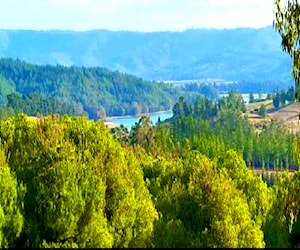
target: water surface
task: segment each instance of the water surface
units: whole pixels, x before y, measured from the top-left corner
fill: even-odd
[[[119,117],[111,119],[109,119],[109,122],[112,122],[120,125],[123,124],[129,131],[133,125],[137,122],[138,122],[142,115],[139,116],[123,117]],[[161,121],[165,121],[164,120],[172,117],[173,115],[172,111],[165,111],[167,112],[159,113],[151,113],[147,115],[150,119],[153,125],[155,125],[158,121],[159,117]]]

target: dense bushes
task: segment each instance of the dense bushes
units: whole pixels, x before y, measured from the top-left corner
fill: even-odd
[[[83,248],[140,247],[265,247],[298,246],[299,223],[298,218],[300,197],[299,173],[291,177],[284,175],[279,176],[272,187],[268,187],[261,177],[253,174],[246,164],[241,153],[221,146],[216,148],[212,146],[210,154],[202,153],[187,141],[181,146],[171,141],[176,137],[169,136],[165,123],[155,127],[144,117],[132,131],[127,141],[123,141],[123,147],[100,122],[90,121],[83,117],[57,116],[41,117],[34,119],[21,114],[15,117],[0,121],[0,136],[1,140],[0,153],[0,247],[79,247]],[[295,140],[293,152],[295,159],[299,158],[298,144]]]
[[[1,121],[0,134],[6,157],[2,156],[2,163],[9,186],[1,186],[3,216],[9,221],[16,222],[2,225],[5,238],[8,231],[3,229],[8,226],[15,236],[3,242],[1,246],[12,246],[17,241],[16,246],[27,247],[39,247],[43,246],[54,247],[126,247],[130,246],[139,247],[145,246],[152,231],[152,226],[157,214],[143,180],[143,174],[132,154],[128,154],[114,141],[109,133],[100,123],[90,122],[84,118],[59,117],[48,117],[31,120],[22,114],[13,119]],[[26,191],[20,205],[12,203],[10,210],[5,207],[6,200],[17,200],[17,182],[20,186],[24,185]],[[15,212],[20,210],[22,216]]]

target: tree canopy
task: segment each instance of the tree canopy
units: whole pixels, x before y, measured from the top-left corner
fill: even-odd
[[[48,115],[53,113],[62,115],[66,114],[78,116],[79,115],[88,115],[90,119],[104,118],[108,116],[136,115],[140,113],[154,112],[164,110],[170,110],[173,104],[178,97],[183,94],[179,88],[175,88],[162,82],[148,81],[142,79],[131,75],[114,71],[99,67],[67,67],[59,65],[54,66],[48,65],[41,66],[27,63],[19,60],[5,59],[0,59],[0,106],[4,106],[8,109],[12,109],[17,113],[22,112],[35,117],[37,114]]]
[[[293,61],[293,68],[292,72],[296,82],[296,97],[299,102],[300,100],[300,2],[297,0],[290,0],[286,1],[280,0],[275,0],[275,15],[274,26],[281,36],[282,40],[282,47],[284,51],[288,53],[291,57]]]

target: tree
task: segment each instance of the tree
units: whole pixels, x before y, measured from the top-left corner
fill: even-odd
[[[84,117],[73,117],[65,116],[61,118],[57,116],[40,117],[35,120],[29,119],[25,114],[6,120],[0,120],[0,133],[1,143],[5,140],[5,154],[2,155],[0,146],[0,247],[13,247],[16,240],[19,247],[56,247],[81,248],[146,247],[153,230],[153,222],[158,216],[143,178],[143,173],[140,165],[132,153],[126,152],[112,136],[104,125],[99,122],[93,122]],[[26,191],[21,199],[22,205],[15,204],[22,193],[17,193],[18,184],[26,186]],[[18,211],[18,207],[22,208],[23,222]]]
[[[296,100],[300,101],[300,44],[300,18],[299,20],[300,12],[300,2],[297,0],[290,0],[286,1],[280,0],[275,0],[275,19],[273,24],[281,36],[282,40],[281,44],[284,51],[288,53],[291,57],[293,61],[293,68],[292,72],[296,82]],[[283,7],[282,3],[286,3]]]
[[[216,106],[213,102],[206,98],[201,96],[197,96],[196,99],[194,106],[193,113],[194,117],[204,119],[209,119],[217,115],[217,110]]]
[[[242,112],[246,112],[246,106],[243,98],[242,95],[235,91],[230,91],[227,97],[223,97],[219,102],[218,104],[219,110],[228,110],[233,111],[238,113]]]
[[[119,126],[115,127],[111,129],[111,132],[115,139],[116,138],[121,144],[125,144],[128,143],[129,139],[129,132],[127,128],[128,127],[126,127],[122,124]]]
[[[11,107],[12,108],[17,112],[22,112],[23,110],[23,106],[24,104],[21,96],[15,93],[10,93],[12,94],[7,95],[7,99],[8,103],[7,102],[7,107]]]
[[[104,107],[100,107],[98,111],[98,115],[101,120],[105,120],[106,118],[106,112]]]
[[[283,90],[281,90],[280,95],[280,102],[282,106],[285,105],[286,101],[286,92]]]
[[[192,112],[191,105],[187,103],[184,97],[182,95],[179,99],[178,103],[175,104],[173,108],[173,115],[174,117],[182,115],[187,116],[191,114]]]
[[[249,97],[249,103],[253,103],[255,100],[253,92],[250,92]]]
[[[293,102],[294,100],[295,95],[295,91],[293,86],[289,87],[289,88],[286,94],[286,98],[288,102]]]
[[[154,141],[154,132],[152,122],[148,116],[142,116],[139,121],[138,123],[137,123],[133,126],[129,137],[131,146],[132,145],[138,145],[142,146],[148,151],[149,151]]]
[[[0,147],[0,247],[3,248],[11,247],[15,247],[16,241],[19,237],[24,224],[23,218],[21,214],[20,207],[18,203],[20,198],[22,198],[24,191],[21,185],[18,187],[17,181],[11,172],[9,167],[5,159],[6,158],[3,150]]]
[[[279,108],[280,104],[280,96],[278,92],[273,96],[273,104],[275,108]]]
[[[196,248],[203,247],[264,247],[263,233],[260,227],[268,204],[267,188],[259,178],[252,178],[251,172],[243,162],[242,158],[233,152],[229,152],[216,162],[196,151],[190,151],[181,159],[175,159],[171,161],[167,161],[161,157],[143,162],[144,173],[150,192],[154,198],[155,204],[161,216],[155,225],[153,240],[154,247],[192,247]],[[253,188],[258,188],[259,192],[253,192]]]
[[[264,118],[266,117],[266,109],[265,105],[261,105],[258,110],[258,115],[259,115]]]
[[[300,165],[300,139],[296,139],[293,141],[292,148],[292,156],[295,163]]]
[[[287,247],[300,247],[300,232],[299,209],[300,201],[299,197],[300,187],[300,177],[299,172],[295,172],[295,174],[289,177],[287,171],[278,176],[272,188],[273,195],[273,199],[272,206],[269,211],[264,229],[265,235],[266,245],[268,248]]]
[[[266,99],[268,100],[272,100],[272,96],[271,93],[268,93]]]

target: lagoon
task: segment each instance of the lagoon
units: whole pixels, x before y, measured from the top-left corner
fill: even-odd
[[[138,116],[128,116],[124,117],[108,118],[107,120],[110,122],[115,123],[120,125],[123,124],[129,131],[133,125],[137,122],[138,122],[142,115],[148,116],[153,124],[154,125],[158,122],[158,118],[160,118],[160,121],[163,121],[173,116],[173,112],[170,110],[171,111],[158,112],[146,114],[142,114]]]

